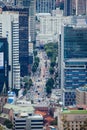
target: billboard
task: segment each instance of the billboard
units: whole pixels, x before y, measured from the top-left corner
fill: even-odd
[[[4,67],[4,53],[2,52],[0,52],[0,69],[3,69]]]

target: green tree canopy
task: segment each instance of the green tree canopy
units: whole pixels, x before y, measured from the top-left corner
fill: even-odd
[[[53,51],[52,53],[51,49],[47,49],[46,53],[47,51],[47,55],[50,59],[53,55]]]
[[[12,127],[13,126],[11,121],[7,119],[6,119],[4,123],[4,124],[7,128],[11,129]]]
[[[32,72],[35,73],[37,69],[37,65],[35,63],[32,67]]]
[[[45,45],[44,48],[47,54],[47,56],[52,60],[50,61],[55,61],[57,56],[58,56],[58,43],[49,43]]]
[[[35,57],[35,62],[38,62],[39,64],[40,61],[39,57]]]
[[[52,78],[48,79],[48,80],[46,84],[46,86],[51,86],[49,87],[53,88],[54,82],[53,78]]]
[[[51,61],[50,66],[53,67],[57,64],[56,63],[55,61]]]
[[[51,68],[49,70],[50,74],[54,74],[54,70],[55,71],[53,67],[49,67]]]
[[[38,51],[34,50],[34,56],[37,56],[37,52]]]
[[[51,87],[50,86],[46,86],[46,90],[47,94],[50,94],[51,92]]]
[[[46,83],[46,90],[47,94],[50,94],[54,84],[54,82],[53,78],[52,78],[48,79],[48,81]]]

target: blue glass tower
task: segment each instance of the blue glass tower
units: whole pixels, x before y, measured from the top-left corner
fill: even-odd
[[[86,19],[81,18],[83,17],[79,17],[76,19],[73,18],[75,23],[73,24],[64,25],[63,27],[61,39],[61,87],[63,91],[63,102],[65,106],[72,105],[74,105],[76,102],[76,97],[75,92],[76,88],[83,86],[87,84],[87,26],[86,22],[87,23]]]

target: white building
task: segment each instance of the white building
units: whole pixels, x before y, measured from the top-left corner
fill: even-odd
[[[34,114],[35,109],[34,108],[30,102],[23,100],[18,100],[15,105],[13,104],[5,104],[3,109],[5,113],[6,110],[9,110],[9,114],[8,112],[9,117],[11,120],[13,124],[13,129],[16,130],[43,130],[43,119],[42,115]]]
[[[20,71],[19,56],[19,13],[11,12],[5,11],[7,12],[2,12],[0,15],[0,36],[3,37],[7,37],[8,43],[8,51],[9,55],[8,57],[9,61],[8,61],[10,66],[9,77],[9,88],[16,87],[14,88],[19,89],[20,87]]]
[[[39,20],[40,18],[40,30],[38,34],[37,33],[36,41],[42,44],[43,42],[44,44],[47,43],[55,41],[57,42],[58,40],[58,35],[61,34],[61,27],[63,22],[67,21],[68,22],[69,21],[69,17],[64,17],[62,12],[58,9],[54,11],[53,10],[52,15],[47,14],[49,15],[44,15],[42,14],[43,17],[42,18],[40,13],[40,17]],[[38,16],[39,17],[39,14]]]

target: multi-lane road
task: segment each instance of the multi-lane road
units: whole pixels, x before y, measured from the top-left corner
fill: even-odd
[[[44,51],[40,51],[39,49],[37,57],[38,56],[40,59],[40,61],[38,69],[36,73],[31,77],[33,82],[33,86],[31,88],[28,92],[27,95],[29,96],[30,100],[31,100],[35,103],[38,104],[42,104],[45,103],[43,104],[47,103],[48,105],[48,97],[47,99],[46,94],[45,87],[46,81],[49,77],[50,76],[49,73],[49,61],[45,52]],[[47,65],[46,67],[46,63],[47,61]]]

